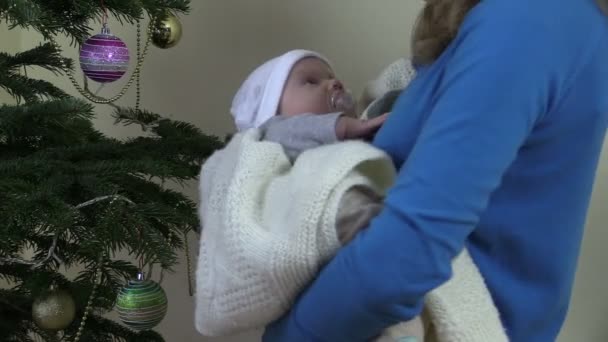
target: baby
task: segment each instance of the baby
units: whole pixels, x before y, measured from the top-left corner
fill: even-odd
[[[265,63],[256,69],[247,79],[236,94],[231,110],[239,131],[255,128],[261,129],[263,140],[279,143],[292,162],[305,150],[349,139],[371,139],[384,122],[388,113],[369,120],[356,119],[354,102],[351,95],[337,78],[328,60],[319,54],[311,51],[299,50],[292,50]],[[336,220],[337,235],[342,244],[346,244],[378,214],[382,207],[382,198],[365,187],[353,187],[345,193],[340,202]],[[387,330],[379,340],[384,341],[423,341],[424,331],[420,317]]]
[[[263,133],[262,140],[279,142],[292,162],[305,150],[347,139],[370,139],[383,123],[387,114],[368,120],[355,119],[354,102],[350,93],[336,77],[327,59],[316,52],[301,50],[292,50],[267,62],[255,70],[245,81],[235,96],[231,110],[238,130],[242,131],[251,128],[260,128]],[[345,244],[381,210],[381,198],[365,188],[353,188],[344,195],[337,219],[337,230],[340,241]]]
[[[326,58],[316,52],[303,50],[292,50],[265,63],[256,69],[243,84],[235,96],[231,111],[239,131],[259,127],[262,131],[262,139],[281,144],[289,158],[294,161],[300,153],[308,149],[349,139],[371,139],[384,122],[388,113],[369,120],[361,120],[356,117],[354,102],[350,93],[336,76],[330,63]],[[336,229],[340,243],[345,244],[353,238],[357,232],[366,227],[371,219],[378,214],[381,209],[382,199],[374,193],[363,187],[354,187],[345,193],[340,203],[336,221]],[[399,333],[388,332],[382,338],[388,341],[423,341],[425,333],[419,317],[412,321],[402,325]]]

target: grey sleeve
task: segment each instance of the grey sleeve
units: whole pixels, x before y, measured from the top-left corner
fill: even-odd
[[[383,205],[383,198],[375,193],[371,189],[361,186],[354,186],[345,193],[340,201],[336,219],[336,228],[339,241],[344,245],[352,239],[360,231],[368,226],[371,219],[378,215],[382,209]]]
[[[301,153],[305,150],[337,142],[336,125],[338,119],[343,113],[319,114],[303,114],[292,116],[275,116],[262,125],[261,128],[263,135],[262,140],[275,142],[282,145],[288,157],[293,161]]]

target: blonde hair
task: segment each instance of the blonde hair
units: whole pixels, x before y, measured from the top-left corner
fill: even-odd
[[[415,26],[412,41],[412,62],[416,65],[425,65],[430,64],[438,58],[456,36],[462,23],[468,12],[478,4],[481,0],[426,0],[426,4],[421,13]],[[596,0],[597,4],[603,12],[608,15],[608,0]]]

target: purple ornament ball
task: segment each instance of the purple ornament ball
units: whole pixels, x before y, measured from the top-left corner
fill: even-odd
[[[84,74],[92,80],[97,82],[104,83],[114,82],[122,77],[127,71],[129,64],[129,50],[124,42],[114,35],[102,33],[93,36],[87,39],[82,46],[80,52],[80,64]]]

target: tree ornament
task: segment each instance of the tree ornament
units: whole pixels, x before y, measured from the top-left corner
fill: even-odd
[[[57,331],[65,329],[71,324],[74,319],[76,311],[75,303],[71,295],[67,291],[51,288],[50,290],[39,297],[33,302],[32,309],[32,317],[37,326],[44,330],[53,331]]]
[[[160,323],[166,314],[168,302],[164,291],[159,284],[151,280],[146,280],[143,273],[139,273],[136,280],[129,281],[127,286],[123,287],[120,291],[117,298],[116,308],[120,318],[123,323],[133,329],[139,331],[148,330]]]
[[[103,23],[102,32],[87,39],[82,46],[80,52],[80,65],[85,75],[92,80],[97,82],[104,83],[114,82],[122,77],[126,72],[129,66],[129,50],[125,43],[119,38],[111,34],[109,29],[107,23]]]
[[[180,21],[177,16],[170,12],[168,12],[163,16],[159,17],[153,21],[150,28],[151,38],[153,44],[158,47],[164,49],[170,48],[176,45],[180,41],[182,34],[182,26]]]

